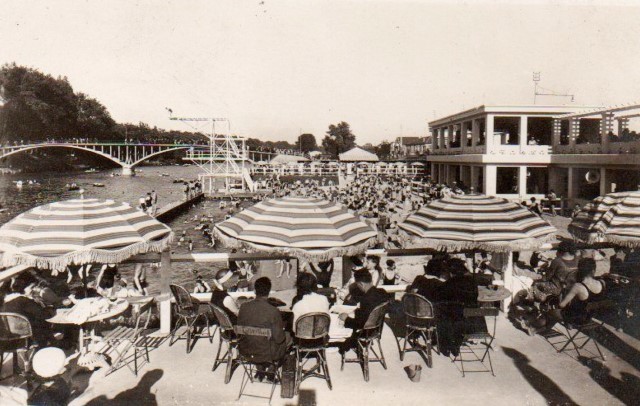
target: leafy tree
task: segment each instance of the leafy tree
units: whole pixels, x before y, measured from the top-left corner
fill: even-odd
[[[383,142],[375,147],[375,153],[381,158],[389,157],[391,153],[391,145],[388,141],[383,141]]]
[[[349,124],[343,121],[335,125],[331,124],[322,142],[322,144],[326,152],[334,156],[336,156],[355,147],[355,135],[351,132]]]
[[[18,66],[14,64],[8,64],[0,68],[0,84],[3,88],[5,101],[0,118],[1,122],[0,128],[3,132],[0,137],[27,140],[42,139],[48,137],[58,137],[77,134],[77,111],[76,98],[71,86],[66,78],[53,78],[34,69]]]
[[[317,143],[315,136],[312,134],[306,133],[300,135],[297,140],[295,146],[296,149],[305,153],[319,149]]]
[[[105,107],[95,99],[90,97],[83,93],[78,93],[77,98],[77,126],[81,136],[90,136],[105,139],[111,138],[116,129],[116,124]]]

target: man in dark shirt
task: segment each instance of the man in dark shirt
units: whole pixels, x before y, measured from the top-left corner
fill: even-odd
[[[12,286],[12,293],[5,296],[2,304],[0,307],[0,311],[19,314],[27,318],[30,323],[33,335],[34,342],[39,346],[46,346],[53,337],[54,331],[51,324],[46,320],[54,315],[53,311],[43,307],[30,297],[31,291],[35,285],[35,280],[25,277],[22,276],[15,279]]]
[[[256,363],[264,363],[281,360],[283,358],[292,342],[291,337],[285,334],[283,321],[279,310],[267,301],[271,287],[271,281],[266,277],[262,277],[257,279],[254,286],[256,295],[255,299],[245,303],[241,307],[238,315],[237,324],[239,326],[266,328],[271,330],[271,339],[267,341],[264,337],[250,336],[240,336],[239,343],[239,349],[241,353]]]
[[[362,269],[354,272],[355,283],[363,294],[360,299],[359,306],[355,312],[354,317],[349,317],[348,313],[344,313],[339,316],[345,323],[345,327],[353,329],[353,335],[341,345],[340,352],[343,353],[355,347],[357,337],[356,330],[363,328],[371,312],[378,306],[389,301],[389,296],[385,290],[373,286],[371,273],[367,269]]]

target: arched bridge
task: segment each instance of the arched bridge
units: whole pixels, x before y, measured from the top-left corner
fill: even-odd
[[[22,145],[10,145],[0,147],[0,160],[19,153],[37,149],[48,148],[64,148],[80,150],[96,154],[110,160],[123,168],[123,175],[133,175],[135,167],[144,161],[159,155],[173,151],[182,150],[208,150],[209,146],[202,144],[167,144],[112,142],[93,143],[71,142],[44,142]],[[270,160],[275,154],[271,152],[255,151],[248,150],[247,154],[249,159],[257,161],[260,160]]]

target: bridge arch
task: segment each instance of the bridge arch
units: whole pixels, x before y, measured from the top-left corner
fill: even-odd
[[[65,148],[74,149],[96,154],[105,158],[123,167],[127,166],[126,163],[106,153],[98,151],[93,149],[71,144],[34,144],[32,145],[24,146],[24,148],[19,148],[13,149],[1,155],[0,159],[3,159],[13,155],[31,150],[47,148]]]
[[[186,150],[191,148],[191,146],[181,146],[179,147],[169,148],[165,150],[158,151],[145,156],[136,161],[129,165],[124,165],[133,168],[135,167],[146,160],[147,160],[155,156],[157,156],[166,153],[179,150]]]

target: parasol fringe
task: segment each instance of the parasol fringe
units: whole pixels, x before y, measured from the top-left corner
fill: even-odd
[[[315,262],[324,262],[336,257],[345,256],[351,256],[360,254],[379,243],[379,237],[375,236],[356,244],[345,247],[337,247],[324,249],[310,250],[302,248],[283,247],[269,246],[242,241],[227,235],[218,229],[214,227],[214,234],[227,248],[244,248],[253,252],[267,252],[280,255],[287,255],[308,261]]]
[[[623,237],[617,236],[605,235],[604,239],[600,239],[597,241],[602,241],[628,248],[640,248],[640,240],[636,237]]]
[[[401,243],[404,248],[428,248],[443,251],[447,251],[451,252],[467,250],[478,250],[490,252],[530,251],[539,249],[542,245],[555,239],[555,234],[550,234],[542,237],[521,239],[516,241],[493,241],[487,242],[465,241],[460,241],[424,238],[410,235],[402,230],[398,235]]]
[[[5,251],[2,256],[2,266],[6,267],[20,265],[24,265],[38,268],[55,270],[60,272],[65,270],[68,265],[73,264],[80,265],[92,263],[120,263],[133,256],[139,254],[151,252],[160,252],[169,248],[174,238],[174,233],[172,232],[162,239],[157,241],[145,241],[133,244],[118,250],[98,249],[90,249],[78,251],[55,257],[41,257],[23,253],[9,251]]]

